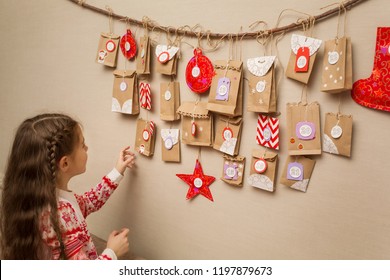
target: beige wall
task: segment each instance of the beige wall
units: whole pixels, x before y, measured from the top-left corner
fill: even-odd
[[[317,161],[307,194],[296,191],[278,184],[287,155],[285,103],[299,101],[302,88],[295,82],[283,77],[279,86],[280,97],[278,107],[281,112],[281,146],[277,190],[273,194],[248,186],[245,178],[243,189],[232,187],[217,179],[210,188],[215,200],[214,204],[202,196],[186,202],[187,185],[175,176],[176,173],[192,173],[198,149],[182,144],[182,160],[181,164],[165,163],[161,160],[161,143],[157,140],[154,158],[137,157],[137,169],[127,173],[120,187],[101,211],[88,218],[90,231],[105,239],[111,231],[125,226],[131,228],[131,246],[134,253],[149,259],[390,259],[390,194],[388,168],[390,131],[388,127],[390,117],[388,113],[368,109],[356,104],[347,92],[342,97],[342,112],[353,115],[354,125],[352,155],[350,159],[324,153],[315,157]],[[24,118],[46,111],[59,111],[71,114],[82,122],[89,151],[87,173],[71,181],[72,188],[79,193],[86,190],[112,168],[120,148],[128,144],[133,147],[136,118],[110,112],[113,79],[112,70],[94,62],[100,32],[108,30],[108,18],[64,0],[50,1],[12,1],[0,0],[0,52],[1,56],[0,71],[0,128],[1,134],[0,157],[0,172],[5,172],[6,160],[16,127]],[[281,10],[289,8],[312,14],[319,14],[330,1],[248,1],[216,0],[146,1],[92,0],[87,3],[103,8],[108,3],[116,13],[138,19],[146,15],[164,25],[179,26],[201,24],[206,29],[222,33],[237,32],[242,25],[245,31],[251,23],[257,20],[265,20],[273,27]],[[348,33],[353,41],[354,80],[368,77],[372,70],[376,31],[376,27],[389,25],[389,2],[385,0],[370,0],[358,5],[348,12]],[[338,98],[319,91],[320,71],[322,48],[309,87],[309,100],[320,102],[322,125],[325,113],[337,111]],[[245,176],[249,175],[250,154],[253,148],[259,148],[255,143],[256,113],[245,112],[240,154],[247,157]],[[222,154],[210,148],[201,148],[204,173],[220,178],[222,166]],[[193,101],[197,97],[186,86],[183,73],[187,62],[192,57],[192,49],[183,43],[178,79],[181,83],[181,100]],[[160,82],[167,79],[154,72],[151,79],[154,96],[154,109],[149,118],[155,120],[158,129],[168,128],[170,124],[160,120],[157,94]],[[316,24],[314,35],[323,40],[334,38],[338,18],[334,17]],[[260,47],[254,40],[244,40],[243,45],[243,59],[263,54]],[[279,45],[279,58],[286,66],[289,55],[290,32],[285,35]],[[212,59],[227,59],[228,49],[226,45],[221,49],[208,55]],[[296,20],[296,14],[287,13],[280,24],[284,25]],[[126,25],[115,20],[115,33],[122,35]],[[132,27],[138,38],[144,31]],[[123,68],[124,59],[121,55],[118,68]],[[165,36],[161,35],[159,41],[165,44]],[[171,126],[178,129],[181,125],[176,122]],[[129,68],[135,68],[135,63],[131,62]],[[187,39],[192,44],[196,43],[193,39]],[[144,110],[140,116],[146,117]]]

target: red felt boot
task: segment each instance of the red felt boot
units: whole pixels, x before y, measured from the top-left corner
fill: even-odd
[[[377,36],[375,53],[373,70],[371,76],[366,79],[360,79],[354,83],[351,94],[353,99],[360,105],[379,110],[390,111],[390,27],[377,27]]]

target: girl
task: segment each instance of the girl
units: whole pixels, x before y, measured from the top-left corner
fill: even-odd
[[[124,148],[121,152],[115,167],[98,185],[82,195],[75,194],[68,189],[68,183],[71,178],[85,172],[87,159],[87,148],[79,123],[68,116],[61,114],[42,114],[30,119],[25,120],[18,129],[14,141],[4,179],[4,188],[2,193],[1,214],[1,259],[116,259],[128,251],[128,229],[123,229],[119,232],[113,231],[108,238],[107,247],[99,257],[87,228],[85,219],[89,214],[100,209],[117,187],[126,168],[132,168],[135,159],[134,154],[129,151],[129,147]]]

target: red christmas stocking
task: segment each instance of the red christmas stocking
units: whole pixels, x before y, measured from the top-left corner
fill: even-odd
[[[366,79],[360,79],[353,84],[352,94],[352,98],[360,105],[379,110],[390,111],[390,27],[377,27],[377,36],[373,70],[371,76]]]

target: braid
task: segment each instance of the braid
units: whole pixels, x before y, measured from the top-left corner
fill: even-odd
[[[57,160],[56,161],[58,150],[58,132],[54,132],[46,142],[47,143],[48,161],[48,166],[51,173],[51,181],[53,185],[53,190],[55,191],[56,184],[56,180]],[[50,218],[52,222],[54,229],[60,245],[60,259],[66,259],[65,246],[62,237],[61,230],[59,226],[59,221],[57,211],[50,210]],[[57,209],[57,201],[51,200],[50,205],[51,209]]]
[[[57,142],[53,139],[48,141],[47,140],[48,159],[49,169],[51,172],[51,176],[52,176],[51,180],[55,183],[56,177],[56,168],[57,170],[56,161]]]

